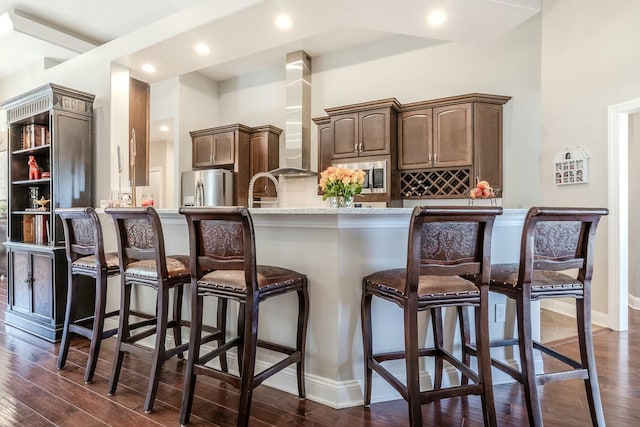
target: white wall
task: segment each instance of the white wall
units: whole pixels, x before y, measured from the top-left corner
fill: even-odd
[[[559,206],[563,205],[608,207],[607,176],[607,107],[640,97],[640,58],[637,41],[640,37],[638,18],[640,14],[640,2],[633,0],[621,0],[605,3],[595,0],[543,0],[541,75],[542,112],[542,144],[541,187],[543,204]],[[590,156],[590,179],[588,184],[569,186],[554,186],[552,179],[552,160],[557,151],[576,146],[582,146]],[[607,313],[607,279],[608,269],[607,260],[608,222],[605,218],[598,231],[596,245],[593,287],[593,307],[595,311]]]

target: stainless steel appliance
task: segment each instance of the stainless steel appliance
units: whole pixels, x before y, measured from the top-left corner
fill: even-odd
[[[387,177],[388,160],[382,160],[378,161],[366,161],[351,163],[347,163],[333,162],[334,166],[363,170],[365,173],[365,180],[362,186],[361,194],[369,194],[386,193],[388,188]]]
[[[225,169],[207,169],[182,173],[181,182],[181,204],[184,206],[228,206],[233,204],[233,172]]]

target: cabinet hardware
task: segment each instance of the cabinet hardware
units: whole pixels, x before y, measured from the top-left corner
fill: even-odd
[[[360,143],[359,146],[359,151],[362,152],[363,150],[363,143]]]
[[[354,151],[357,152],[358,152],[358,143],[355,143],[354,147]]]
[[[428,161],[431,162],[432,160],[432,155],[430,152],[428,155]]]

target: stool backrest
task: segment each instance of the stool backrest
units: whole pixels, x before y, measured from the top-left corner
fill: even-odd
[[[155,260],[155,264],[158,271],[158,277],[168,278],[163,232],[159,217],[156,210],[152,207],[130,208],[106,208],[105,212],[113,218],[116,229],[121,272],[123,273],[131,262],[142,260]]]
[[[197,280],[208,271],[217,270],[244,270],[247,289],[247,294],[257,291],[255,236],[253,222],[248,209],[244,207],[181,207],[179,211],[185,216],[188,225],[189,235],[192,278]]]
[[[423,207],[414,207],[409,232],[407,268],[407,279],[405,287],[405,295],[416,295],[420,275],[437,275],[442,276],[475,275],[478,283],[489,283],[490,273],[491,239],[495,217],[502,213],[502,207]]]
[[[534,207],[529,210],[525,219],[521,243],[519,279],[519,283],[530,283],[532,278],[533,270],[544,270],[559,271],[571,269],[579,269],[578,280],[583,282],[591,280],[593,269],[593,246],[597,227],[601,217],[608,214],[608,210],[603,208],[568,208]]]
[[[67,259],[70,265],[79,258],[94,255],[96,259],[97,265],[106,267],[102,229],[100,223],[99,218],[94,208],[90,207],[80,207],[78,208],[59,208],[54,211],[61,219],[63,226]]]

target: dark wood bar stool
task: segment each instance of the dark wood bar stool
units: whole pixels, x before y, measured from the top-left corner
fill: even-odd
[[[185,215],[189,230],[192,282],[192,326],[185,380],[180,416],[181,425],[188,425],[194,394],[197,375],[207,375],[229,383],[240,389],[240,393],[237,426],[248,426],[253,389],[270,377],[284,368],[295,363],[297,367],[298,396],[305,399],[304,362],[308,308],[307,277],[298,272],[283,268],[256,264],[255,234],[251,215],[247,209],[238,207],[220,208],[183,208],[179,211]],[[267,299],[290,292],[297,292],[299,309],[297,324],[296,348],[257,339],[259,304]],[[204,308],[202,299],[206,296],[214,296],[221,300],[231,300],[240,302],[237,336],[216,349],[203,356],[199,330],[202,326]],[[227,351],[237,347],[240,377],[220,371],[204,364]],[[288,355],[276,364],[259,373],[255,374],[255,363],[257,346]]]
[[[492,386],[488,330],[488,293],[490,272],[491,238],[495,217],[503,212],[501,207],[415,207],[409,224],[407,267],[376,272],[364,278],[361,310],[365,373],[364,404],[370,406],[372,371],[376,372],[397,390],[408,403],[410,426],[422,426],[421,405],[444,398],[471,395],[481,395],[485,425],[497,425]],[[442,337],[441,308],[446,307],[468,307],[475,307],[475,318],[477,350],[463,344],[462,349],[466,361],[469,355],[478,356],[478,374],[444,348]],[[404,311],[404,351],[374,353],[372,339],[372,296],[397,304]],[[434,332],[434,347],[419,348],[418,312],[430,310]],[[436,370],[433,390],[420,391],[419,357],[436,357]],[[443,359],[461,372],[464,379],[459,386],[441,388]],[[405,385],[382,365],[384,361],[405,359],[407,381]],[[476,275],[475,283],[465,279],[459,275]],[[465,384],[470,379],[473,384]]]
[[[529,210],[524,223],[519,264],[497,264],[492,267],[490,290],[503,294],[515,300],[517,309],[518,339],[502,340],[490,343],[492,347],[519,345],[520,371],[494,358],[493,365],[523,384],[530,426],[543,426],[543,419],[537,387],[548,383],[573,379],[583,379],[585,386],[593,425],[604,426],[605,422],[599,390],[593,346],[591,316],[591,281],[593,270],[593,248],[597,225],[601,217],[608,214],[608,209],[586,208],[554,208],[534,207]],[[547,298],[574,298],[576,302],[577,325],[581,361],[576,361],[532,339],[531,302]],[[535,373],[533,349],[538,350],[565,363],[572,369],[563,372]],[[570,269],[578,269],[577,278],[562,271]]]
[[[176,354],[180,358],[189,345],[182,342],[181,327],[190,325],[181,319],[183,288],[184,284],[190,283],[189,257],[182,255],[166,256],[163,233],[159,217],[154,207],[144,208],[108,208],[104,210],[114,219],[117,235],[121,280],[121,291],[120,320],[112,374],[109,382],[108,393],[113,394],[116,389],[125,352],[141,354],[151,359],[152,364],[144,407],[145,412],[150,413],[153,407],[158,387],[163,362]],[[130,310],[132,285],[146,286],[157,291],[156,314],[152,319],[131,324],[130,316],[139,317],[140,313]],[[206,339],[223,341],[223,336],[217,328],[208,328],[211,333]],[[155,335],[155,346],[151,349],[139,343],[142,339]],[[167,329],[173,329],[174,347],[166,348],[166,338]],[[173,288],[173,320],[168,318],[169,292]],[[132,329],[143,326],[153,326],[132,336]]]
[[[115,335],[117,328],[104,330],[104,323],[106,318],[119,314],[118,310],[106,314],[107,281],[109,276],[114,276],[120,273],[117,253],[105,253],[102,230],[98,215],[92,207],[76,208],[56,209],[55,213],[61,218],[64,232],[68,271],[68,285],[65,320],[58,360],[58,369],[64,368],[69,350],[72,335],[76,334],[90,339],[90,348],[84,378],[85,384],[92,381],[99,355],[102,340]],[[94,279],[95,293],[95,303],[93,316],[78,319],[78,299],[80,287],[86,282],[79,280],[83,276]]]

